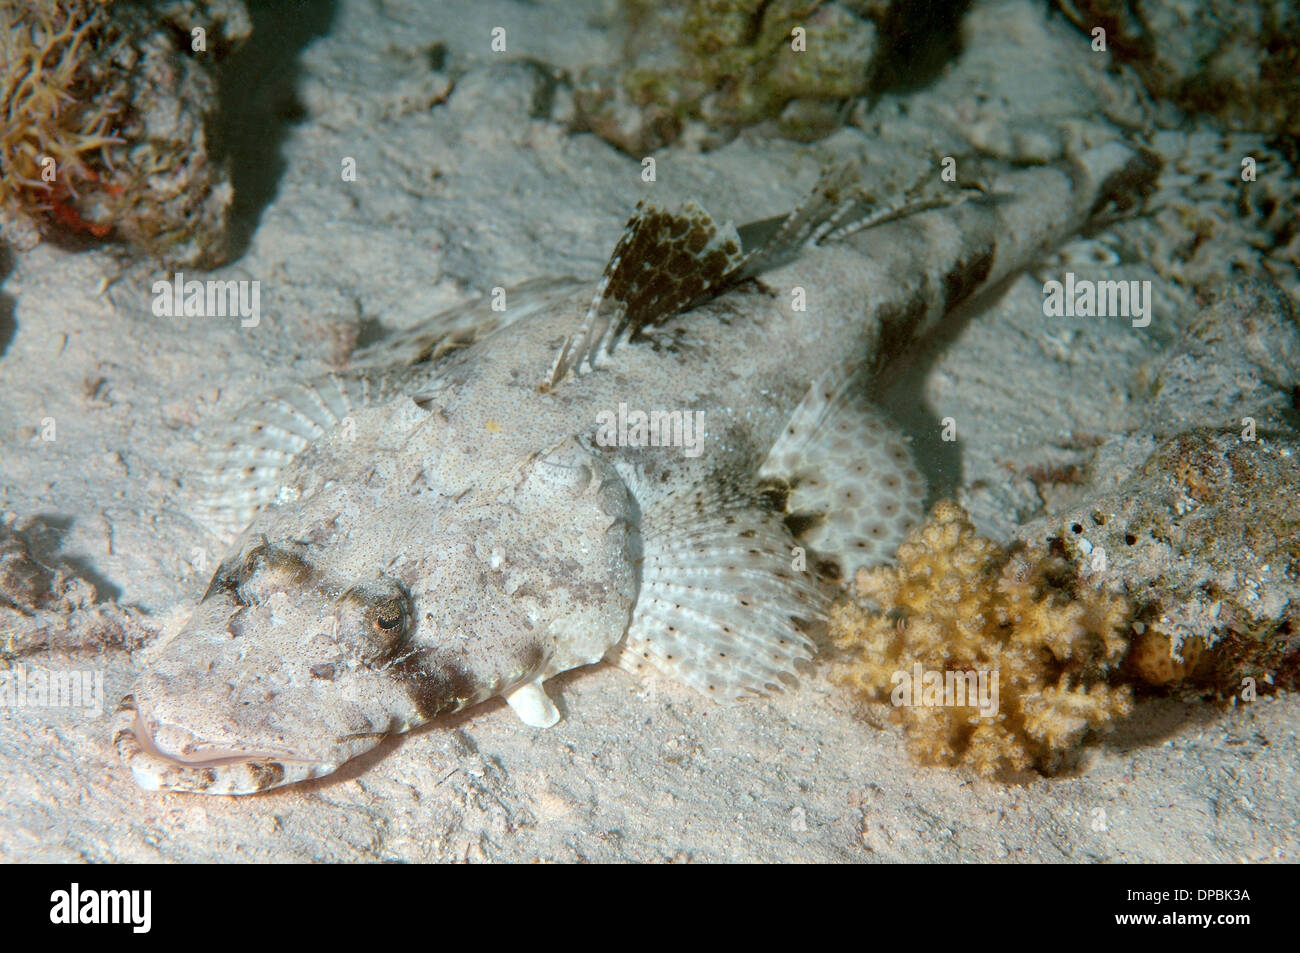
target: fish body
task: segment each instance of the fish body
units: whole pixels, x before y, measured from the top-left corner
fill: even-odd
[[[691,204],[675,212],[639,207],[598,282],[551,278],[509,291],[504,312],[471,309],[377,349],[368,366],[279,393],[245,410],[222,437],[211,511],[237,536],[185,628],[166,644],[117,710],[114,740],[139,784],[151,789],[240,795],[327,774],[387,736],[501,695],[527,724],[545,726],[559,718],[543,683],[561,672],[607,659],[630,671],[666,674],[724,702],[781,688],[814,652],[805,629],[823,613],[830,581],[887,557],[919,514],[924,488],[902,440],[858,398],[859,383],[947,313],[1077,230],[1103,207],[1127,202],[1158,169],[1150,155],[1115,144],[1069,165],[1010,173],[995,196],[964,197],[881,213],[833,175],[789,218],[735,230]]]

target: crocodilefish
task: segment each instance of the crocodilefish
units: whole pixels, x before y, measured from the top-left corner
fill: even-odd
[[[529,726],[550,726],[560,717],[544,685],[555,674],[604,660],[636,674],[669,676],[723,703],[783,688],[814,655],[813,631],[837,585],[861,567],[885,561],[921,514],[925,489],[906,442],[863,398],[864,383],[952,309],[1021,268],[1103,214],[1130,206],[1159,172],[1154,154],[1113,142],[1058,164],[997,173],[977,187],[949,185],[881,204],[856,182],[853,164],[822,176],[810,197],[789,215],[744,225],[719,224],[694,202],[673,210],[640,203],[598,280],[539,278],[507,291],[504,312],[483,303],[445,314],[364,351],[347,371],[278,389],[203,438],[212,448],[207,516],[233,542],[187,622],[158,652],[114,714],[114,742],[140,786],[155,790],[244,795],[328,774],[391,735],[500,695]]]

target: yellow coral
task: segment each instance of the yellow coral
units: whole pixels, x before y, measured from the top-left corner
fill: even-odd
[[[1011,552],[978,535],[963,509],[946,501],[900,546],[896,566],[861,571],[856,581],[858,594],[880,607],[872,610],[850,599],[835,606],[831,615],[831,636],[836,645],[850,653],[850,660],[835,666],[833,677],[868,701],[893,701],[913,755],[928,763],[968,766],[982,775],[1031,767],[1057,771],[1090,731],[1102,729],[1132,710],[1131,689],[1108,683],[1127,652],[1130,608],[1124,599],[1081,584],[1064,559],[1039,550]]]
[[[1204,653],[1204,642],[1199,638],[1193,637],[1184,640],[1176,651],[1171,635],[1152,625],[1146,625],[1134,640],[1127,665],[1140,678],[1152,686],[1161,686],[1179,682],[1188,677],[1196,668]]]

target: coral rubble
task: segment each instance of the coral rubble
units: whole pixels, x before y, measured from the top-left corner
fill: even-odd
[[[626,0],[620,5],[626,57],[617,68],[591,68],[580,77],[574,96],[578,126],[591,130],[631,154],[640,155],[676,140],[690,124],[709,131],[705,134],[720,142],[741,128],[766,120],[776,121],[779,132],[795,138],[813,138],[839,127],[842,103],[867,91],[877,38],[877,25],[848,3],[813,0],[683,0],[668,4]]]
[[[1288,0],[1255,0],[1230,4],[1215,0],[1180,0],[1168,3],[1134,3],[1129,0],[1056,0],[1056,6],[1072,23],[1089,34],[1097,28],[1105,29],[1108,49],[1120,63],[1132,65],[1153,97],[1170,100],[1186,112],[1212,114],[1226,129],[1262,131],[1294,139],[1300,135],[1300,89],[1294,79],[1300,60],[1300,48],[1295,39],[1300,27],[1300,11]]]
[[[139,612],[100,600],[93,585],[66,565],[48,565],[32,553],[28,532],[20,531],[16,524],[0,519],[0,669],[29,655],[104,649],[108,647],[137,648],[157,634],[142,623]]]
[[[1300,389],[1300,325],[1286,296],[1262,282],[1243,282],[1225,292],[1191,322],[1182,340],[1148,377],[1142,425],[1101,445],[1091,467],[1090,489],[1069,508],[1023,527],[1019,535],[1030,542],[1053,541],[1088,579],[1131,600],[1141,629],[1129,667],[1141,680],[1189,695],[1210,693],[1236,699],[1300,686],[1300,443],[1295,427]]]

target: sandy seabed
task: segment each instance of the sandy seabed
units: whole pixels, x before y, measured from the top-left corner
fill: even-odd
[[[255,328],[233,319],[154,317],[148,293],[159,272],[103,249],[72,253],[47,244],[15,257],[0,292],[11,335],[0,357],[0,511],[39,524],[46,553],[92,581],[101,598],[135,608],[146,626],[172,632],[205,587],[220,547],[183,505],[194,474],[194,428],[288,377],[308,377],[340,366],[363,328],[405,326],[497,287],[548,274],[595,277],[645,186],[640,163],[591,134],[572,134],[556,117],[564,97],[539,112],[534,61],[565,68],[617,56],[597,5],[342,0],[325,24],[291,24],[267,80],[269,97],[294,88],[304,116],[275,141],[242,144],[259,173],[243,185],[267,200],[250,214],[243,253],[209,277],[260,280],[263,318]],[[150,647],[24,659],[27,666],[84,667],[103,673],[103,714],[21,708],[0,709],[0,856],[16,860],[349,860],[1238,861],[1299,859],[1300,720],[1291,694],[1226,709],[1153,699],[1090,752],[1075,775],[1007,784],[915,764],[886,718],[867,722],[818,664],[797,690],[756,703],[724,708],[666,681],[643,683],[605,665],[563,675],[553,685],[564,719],[552,730],[525,728],[499,700],[388,742],[329,778],[249,798],[160,795],[138,790],[109,742],[111,708],[150,659]],[[1117,268],[1124,278],[1153,280],[1165,311],[1146,332],[1098,319],[1045,326],[1039,277],[1027,276],[894,376],[883,401],[913,438],[937,495],[959,494],[982,530],[1004,540],[1041,505],[1028,481],[1010,479],[1008,464],[1029,467],[1064,433],[1118,433],[1132,416],[1130,381],[1174,339],[1185,294],[1139,260]],[[979,129],[985,141],[1074,122],[1105,125],[1125,82],[1094,69],[1079,35],[1026,0],[988,0],[968,14],[966,53],[926,90],[883,99],[866,120],[810,145],[750,133],[711,153],[671,147],[657,155],[656,199],[664,205],[693,196],[719,218],[743,221],[786,211],[832,158],[863,154],[883,178]],[[936,420],[956,411],[964,422],[959,450],[935,441]],[[456,77],[431,72],[424,50],[444,42]],[[504,23],[512,55],[493,56],[487,37]],[[357,159],[357,182],[340,180],[342,157]],[[56,440],[40,439],[44,420],[56,421]]]

